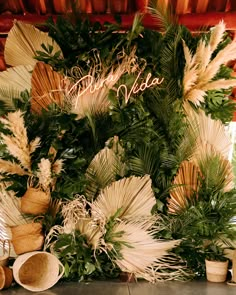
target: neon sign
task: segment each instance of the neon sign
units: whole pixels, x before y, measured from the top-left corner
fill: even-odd
[[[117,98],[119,95],[119,93],[122,88],[124,88],[125,96],[125,102],[127,103],[129,99],[132,94],[137,94],[138,92],[142,92],[146,89],[156,85],[160,85],[164,80],[164,78],[156,78],[151,79],[152,75],[153,74],[149,73],[148,74],[145,81],[139,84],[138,81],[142,73],[143,72],[139,72],[139,73],[129,92],[127,86],[124,84],[120,85],[118,89],[117,90]]]
[[[76,100],[75,107],[77,107],[78,99],[88,92],[92,93],[92,94],[96,92],[106,86],[108,90],[112,88],[116,83],[119,79],[121,75],[112,73],[111,73],[105,78],[96,78],[92,75],[88,75],[84,76],[75,83],[69,90],[68,95],[76,91]],[[160,85],[164,80],[164,78],[158,78],[156,77],[152,78],[152,74],[148,73],[145,80],[140,83],[138,82],[143,71],[140,71],[135,80],[130,90],[128,92],[128,87],[124,84],[120,85],[117,90],[117,98],[123,88],[124,92],[125,102],[128,102],[132,94],[136,94],[142,92],[151,87],[156,85]]]

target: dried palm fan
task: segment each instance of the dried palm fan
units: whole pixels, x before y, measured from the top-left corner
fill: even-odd
[[[4,101],[5,104],[10,107],[14,109],[13,103],[13,99],[17,99],[18,97],[20,100],[20,95],[22,91],[28,90],[30,93],[31,85],[31,73],[34,67],[30,66],[17,66],[7,69],[7,70],[0,73],[0,100]]]
[[[200,186],[200,179],[201,175],[199,167],[192,162],[188,161],[184,161],[181,165],[175,178],[173,182],[174,187],[170,193],[170,198],[168,201],[168,209],[169,213],[176,214],[186,208],[189,203],[197,197],[197,193]]]
[[[207,186],[214,189],[218,188],[219,190],[223,189],[225,191],[230,191],[233,187],[233,181],[234,177],[232,168],[232,164],[219,152],[215,151],[215,150],[210,144],[205,144],[198,147],[198,153],[196,154],[194,159],[199,167],[203,176]]]
[[[146,175],[143,177],[137,177],[131,176],[131,177],[122,179],[118,181],[114,182],[103,190],[91,206],[92,210],[92,216],[95,217],[108,219],[116,214],[120,210],[118,218],[125,219],[132,219],[145,217],[149,218],[151,215],[151,211],[156,202],[153,191],[151,185],[151,181],[150,176]]]
[[[88,184],[86,188],[86,197],[90,199],[90,200],[94,198],[99,191],[116,180],[116,175],[124,176],[125,164],[121,160],[120,152],[122,153],[120,145],[119,147],[120,151],[119,153],[114,151],[114,147],[113,149],[106,147],[99,152],[94,158],[90,164],[86,172],[86,177],[88,181]]]
[[[11,232],[10,227],[25,224],[31,221],[31,219],[32,218],[23,216],[20,210],[20,204],[19,200],[15,195],[13,191],[6,190],[9,185],[10,184],[1,181],[0,184],[0,239],[4,240],[7,239],[11,239]],[[15,254],[13,250],[13,247],[10,247],[11,251],[10,255],[15,257]]]
[[[212,145],[213,149],[219,152],[227,159],[231,148],[231,142],[229,137],[226,133],[225,128],[221,121],[217,120],[213,120],[210,115],[206,115],[204,111],[200,110],[197,112],[189,112],[187,120],[188,118],[189,125],[193,132],[198,132],[197,136],[196,147],[195,153],[198,153],[199,147],[208,144]]]
[[[42,109],[47,109],[48,106],[53,103],[58,105],[62,107],[64,104],[64,96],[62,88],[64,79],[64,76],[55,71],[49,65],[39,62],[35,66],[32,75],[32,91],[31,108],[33,112],[41,113]]]
[[[140,277],[144,278],[149,281],[154,282],[158,279],[159,275],[154,269],[158,269],[158,266],[161,262],[157,261],[168,253],[166,252],[176,246],[180,242],[175,240],[171,241],[159,241],[154,238],[155,231],[147,230],[145,222],[139,221],[134,222],[121,222],[116,225],[115,226],[112,232],[114,238],[114,242],[120,242],[121,246],[120,253],[116,253],[114,250],[114,256],[113,260],[116,265],[124,272],[133,273],[136,277]]]
[[[92,246],[93,249],[98,249],[101,245],[101,238],[105,230],[104,228],[105,224],[104,220],[99,221],[99,220],[90,217],[89,211],[87,207],[89,205],[87,201],[83,196],[79,196],[79,197],[63,205],[61,210],[63,218],[63,226],[55,226],[51,228],[45,240],[45,249],[50,248],[52,251],[55,238],[59,235],[64,233],[69,234],[73,234],[77,229],[86,239],[88,244]]]
[[[19,21],[15,21],[13,26],[8,35],[6,41],[4,54],[5,60],[7,64],[12,66],[25,65],[30,65],[34,66],[38,60],[33,58],[37,55],[37,51],[44,51],[41,45],[43,44],[47,47],[49,46],[53,46],[53,50],[51,54],[53,55],[57,52],[62,50],[60,48],[57,44],[51,37],[49,37],[47,33],[42,32],[34,27],[33,25],[24,23]],[[63,58],[62,53],[58,58]]]

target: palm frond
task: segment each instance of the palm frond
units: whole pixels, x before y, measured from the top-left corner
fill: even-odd
[[[86,189],[86,197],[91,200],[95,198],[99,191],[109,185],[116,180],[117,175],[123,176],[124,172],[125,164],[121,160],[121,154],[117,154],[114,150],[106,147],[100,151],[94,158],[90,164],[86,171],[86,176],[88,183]]]
[[[188,161],[184,161],[181,165],[175,178],[173,182],[174,187],[170,192],[170,198],[168,201],[168,209],[170,213],[175,214],[183,210],[187,207],[189,203],[193,202],[197,199],[197,195],[200,185],[200,175],[201,175],[199,167],[192,162]]]
[[[233,180],[234,178],[232,169],[232,165],[221,153],[214,150],[211,146],[204,145],[201,147],[199,147],[199,151],[195,158],[203,176],[203,181],[204,185],[208,191],[214,191],[221,190],[228,191],[232,190],[233,186]]]
[[[21,95],[20,96],[21,92],[26,90],[30,91],[31,87],[31,73],[34,67],[30,66],[18,66],[7,69],[6,71],[0,73],[0,100],[4,102],[6,106],[12,110],[14,110],[14,106],[13,99],[20,99]]]
[[[31,108],[34,112],[41,113],[42,109],[47,109],[50,104],[56,104],[61,107],[64,105],[64,101],[63,84],[65,77],[59,73],[55,71],[49,65],[39,62],[35,66],[32,75],[32,89]]]
[[[170,3],[162,0],[151,0],[149,6],[149,10],[153,15],[156,19],[156,20],[162,31],[166,31],[170,26],[177,23],[177,15],[174,14],[174,11],[171,6]]]
[[[159,149],[157,145],[153,145],[149,144],[150,145],[142,145],[138,148],[137,155],[136,157],[132,156],[129,162],[129,163],[131,171],[137,175],[142,176],[146,174],[148,174],[152,176],[152,178],[156,178],[157,172],[158,174],[158,169],[160,165],[158,156],[159,152],[158,149]]]
[[[113,230],[113,233],[115,237],[114,240],[121,243],[121,249],[120,251],[121,257],[114,255],[113,261],[118,265],[121,270],[125,272],[132,273],[137,277],[142,277],[149,281],[153,282],[158,280],[158,273],[153,270],[154,264],[157,269],[158,267],[158,260],[168,253],[166,252],[171,249],[177,245],[179,241],[159,241],[153,238],[153,231],[151,231],[146,229],[146,224],[140,221],[138,222],[122,222],[116,225]]]
[[[114,182],[109,186],[104,189],[93,203],[92,206],[92,216],[103,216],[108,219],[116,214],[119,209],[119,217],[117,218],[134,220],[136,218],[141,218],[142,215],[143,218],[151,216],[151,211],[156,202],[152,189],[151,184],[151,178],[147,175],[143,177],[136,177],[132,176],[128,178],[124,178],[118,181]]]
[[[42,45],[43,44],[47,47],[51,47],[51,54],[55,54],[57,52],[61,51],[60,48],[52,38],[48,36],[48,34],[36,29],[33,25],[29,24],[19,21],[15,21],[13,26],[8,35],[5,46],[4,56],[7,64],[12,66],[25,65],[30,65],[34,66],[37,62],[37,60],[33,58],[37,55],[37,51],[44,51]],[[62,58],[62,54],[60,54],[59,58]]]
[[[198,137],[196,145],[196,153],[198,153],[198,149],[201,145],[205,146],[206,144],[210,144],[215,150],[219,152],[226,158],[228,157],[230,149],[231,149],[231,143],[230,139],[227,135],[224,126],[221,121],[217,120],[213,120],[209,115],[207,116],[204,111],[200,110],[197,112],[192,112],[192,113],[188,115],[188,120],[191,127],[192,125],[193,130],[198,133]]]

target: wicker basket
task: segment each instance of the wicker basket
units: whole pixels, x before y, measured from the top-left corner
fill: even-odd
[[[207,280],[210,282],[225,282],[227,277],[228,267],[228,260],[226,261],[213,261],[205,260],[206,266],[206,270]]]
[[[21,199],[21,211],[26,214],[38,215],[46,213],[48,209],[50,202],[50,195],[38,189],[30,187],[27,190],[23,197]]]
[[[7,266],[8,264],[8,262],[10,254],[10,241],[8,240],[0,240],[0,244],[2,244],[2,256],[0,256],[0,266]]]
[[[42,232],[42,225],[39,223],[31,223],[27,224],[21,225],[14,227],[11,228],[12,236],[12,244],[15,251],[17,255],[41,249],[44,243],[44,236]]]
[[[18,257],[15,261],[13,265],[13,275],[16,282],[26,289],[33,291],[42,291],[46,290],[50,288],[57,283],[64,273],[64,268],[60,261],[53,255],[46,252],[41,252],[35,251],[33,252],[24,254]]]

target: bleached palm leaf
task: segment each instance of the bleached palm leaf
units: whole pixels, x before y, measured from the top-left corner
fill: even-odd
[[[5,183],[1,181],[0,184],[0,239],[11,239],[11,232],[10,228],[11,226],[15,226],[29,222],[32,219],[29,217],[25,218],[20,211],[20,207],[19,198],[16,197],[13,191],[8,191],[7,188],[9,184],[10,183]],[[10,247],[11,251],[9,256],[15,256],[15,254],[13,248],[14,247]],[[0,248],[0,256],[1,254],[1,246]]]
[[[86,173],[86,177],[88,181],[88,184],[86,188],[86,194],[87,198],[92,199],[98,194],[100,190],[104,188],[116,180],[116,176],[119,175],[123,176],[125,164],[121,160],[120,155],[114,152],[114,150],[106,147],[100,151],[94,158],[87,169]]]
[[[226,133],[225,128],[222,122],[218,120],[214,120],[209,116],[211,115],[206,115],[204,111],[200,110],[197,113],[193,112],[188,115],[188,119],[189,123],[198,134],[197,142],[196,147],[196,154],[199,147],[199,146],[208,144],[212,145],[215,150],[219,152],[226,158],[228,157],[231,146],[231,142],[229,137]],[[197,131],[196,129],[196,125],[198,129]]]
[[[167,254],[167,251],[171,249],[177,245],[180,241],[159,241],[153,238],[153,232],[146,230],[146,226],[140,221],[138,222],[122,222],[116,225],[113,230],[114,241],[121,243],[121,248],[120,252],[121,256],[116,257],[115,253],[114,261],[122,271],[126,272],[131,273],[138,277],[142,277],[150,281],[155,281],[158,274],[152,271],[153,266],[157,267],[158,263],[158,259],[162,258],[163,256]],[[120,236],[119,233],[123,233]]]
[[[30,91],[31,87],[31,73],[34,67],[30,66],[18,66],[16,67],[10,68],[5,71],[1,72],[0,73],[0,100],[4,102],[10,109],[14,109],[13,100],[14,99],[20,99],[20,95],[22,91],[26,90]]]
[[[64,94],[62,88],[65,77],[52,69],[52,67],[48,65],[41,62],[38,62],[35,66],[32,75],[32,91],[31,108],[34,112],[41,113],[41,109],[47,109],[48,106],[53,103],[57,104],[59,106],[63,106],[64,102]]]
[[[189,203],[192,199],[193,201],[197,198],[197,194],[200,186],[200,174],[201,176],[200,170],[198,166],[192,162],[188,161],[184,161],[181,165],[175,178],[173,182],[174,187],[170,192],[170,198],[168,201],[168,211],[173,214],[175,214],[181,211],[187,207]]]
[[[0,86],[10,86],[15,88],[21,91],[27,90],[30,91],[31,87],[31,77],[33,69],[33,66],[29,65],[18,65],[20,66],[13,67],[6,70],[7,71],[0,72]]]
[[[156,202],[153,191],[151,185],[151,181],[150,176],[147,175],[143,177],[138,177],[132,176],[128,178],[124,178],[118,181],[114,182],[103,190],[91,206],[93,216],[104,216],[107,220],[116,214],[119,209],[120,211],[119,218],[124,219],[132,219],[146,217],[151,217],[151,211]]]
[[[13,99],[19,99],[22,92],[12,87],[6,86],[2,86],[0,89],[0,100],[4,102],[4,104],[8,109],[8,111],[12,111],[16,109],[15,108],[14,104]]]
[[[34,66],[37,61],[33,58],[37,55],[36,51],[44,51],[41,46],[42,44],[53,46],[52,55],[61,50],[55,41],[45,33],[39,30],[32,25],[19,21],[15,21],[13,26],[8,35],[6,41],[4,54],[5,60],[7,64],[12,66],[25,65],[30,65]],[[62,53],[59,58],[63,58]]]

